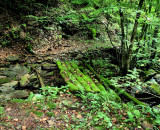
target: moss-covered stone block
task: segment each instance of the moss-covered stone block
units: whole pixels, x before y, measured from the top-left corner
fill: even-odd
[[[29,81],[30,75],[29,74],[25,74],[25,75],[21,77],[20,84],[21,87],[25,87],[31,82]]]

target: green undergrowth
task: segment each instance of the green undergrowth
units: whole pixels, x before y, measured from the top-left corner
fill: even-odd
[[[153,128],[158,130],[160,123],[160,114],[158,109],[153,107],[153,108],[142,106],[136,105],[131,102],[125,103],[121,102],[117,102],[113,92],[111,90],[110,92],[106,91],[101,91],[98,93],[79,91],[79,93],[75,94],[77,100],[71,104],[72,106],[68,104],[70,101],[63,104],[64,100],[64,96],[66,99],[68,94],[73,95],[68,92],[69,86],[55,87],[46,86],[41,93],[37,94],[31,93],[28,99],[14,99],[10,102],[14,104],[14,105],[18,104],[20,109],[24,109],[29,116],[31,112],[37,116],[37,121],[43,117],[48,118],[53,118],[62,122],[64,122],[64,124],[68,124],[68,128],[73,129],[82,129],[80,128],[89,129],[113,129],[117,130],[124,129],[142,129],[143,122],[146,122],[153,126]],[[0,106],[0,116],[2,121],[7,114],[4,107]],[[65,125],[61,124],[62,125],[58,127],[53,125],[53,128],[65,129],[67,130]],[[67,113],[75,112],[79,114],[77,115],[76,114],[68,115]],[[60,110],[59,115],[55,113]],[[0,125],[5,125],[3,122]]]

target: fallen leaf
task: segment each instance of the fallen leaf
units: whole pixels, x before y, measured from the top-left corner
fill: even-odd
[[[48,120],[49,125],[51,125],[51,127],[54,123],[54,121],[50,120]]]
[[[11,108],[7,108],[6,111],[11,111],[12,109]]]
[[[112,121],[114,123],[116,123],[117,119],[115,118],[113,118]]]
[[[146,129],[153,129],[153,124],[150,123],[146,120],[144,120],[142,124],[142,127]]]
[[[43,121],[46,121],[47,119],[48,118],[43,118]]]
[[[17,122],[19,119],[12,119]]]
[[[26,130],[26,126],[22,126],[22,130]]]
[[[82,117],[79,113],[76,117],[79,119],[82,118]]]

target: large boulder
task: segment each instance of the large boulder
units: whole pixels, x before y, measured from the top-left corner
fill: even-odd
[[[26,90],[17,90],[10,92],[6,92],[0,93],[0,101],[4,101],[9,100],[16,98],[27,98],[29,94],[28,93]]]

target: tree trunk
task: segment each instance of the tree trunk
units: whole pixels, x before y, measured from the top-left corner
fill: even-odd
[[[128,71],[130,69],[131,65],[131,56],[134,42],[137,32],[138,25],[138,21],[140,17],[140,13],[141,14],[139,10],[136,15],[136,17],[133,30],[132,32],[131,41],[130,39],[130,44],[126,58],[126,65],[127,63],[126,70]],[[138,9],[141,10],[143,4],[145,0],[140,0],[139,3]]]
[[[120,22],[121,28],[121,50],[120,55],[122,55],[121,62],[120,66],[121,68],[122,75],[127,73],[126,68],[126,64],[127,66],[126,61],[126,47],[125,38],[124,23],[124,17],[123,12],[120,6],[119,13],[121,20],[121,24]],[[121,0],[117,0],[118,4],[120,1]]]

